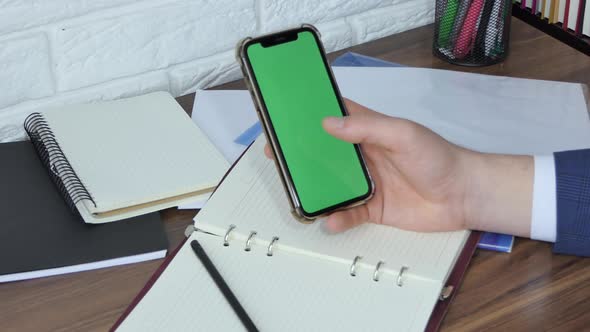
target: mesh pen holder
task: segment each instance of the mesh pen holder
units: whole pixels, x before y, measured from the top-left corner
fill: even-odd
[[[495,64],[504,60],[508,54],[509,46],[510,23],[512,6],[512,0],[436,0],[435,25],[435,31],[433,45],[433,54],[450,63],[467,66],[485,66]]]

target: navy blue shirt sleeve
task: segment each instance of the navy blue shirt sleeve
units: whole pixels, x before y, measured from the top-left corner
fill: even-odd
[[[590,149],[585,150],[567,151],[555,153],[556,186],[557,200],[557,224],[556,241],[554,247],[555,253],[583,256],[590,256]]]

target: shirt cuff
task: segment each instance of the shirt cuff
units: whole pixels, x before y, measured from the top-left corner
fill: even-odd
[[[557,222],[556,207],[556,187],[555,164],[553,155],[542,155],[538,156],[534,156],[534,172],[533,195],[531,230],[531,238],[537,240],[545,241],[554,243],[556,238],[556,226]]]

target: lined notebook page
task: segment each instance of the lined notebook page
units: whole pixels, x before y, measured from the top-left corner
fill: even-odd
[[[143,96],[101,103],[68,106],[45,112],[44,116],[70,163],[94,199],[97,206],[86,204],[90,213],[99,213],[145,203],[211,188],[217,185],[228,166],[226,161],[176,102],[172,96],[162,91]]]
[[[266,140],[262,135],[250,148],[227,177],[195,219],[195,227],[223,236],[229,225],[234,223],[237,227],[234,232],[247,235],[253,230],[258,232],[257,237],[268,241],[274,236],[280,237],[279,245],[310,255],[322,256],[326,258],[350,262],[358,255],[363,256],[363,262],[375,265],[380,260],[385,261],[387,269],[398,270],[403,266],[409,267],[408,273],[441,281],[445,280],[452,267],[468,236],[468,231],[441,233],[418,233],[400,230],[392,227],[372,224],[366,224],[340,234],[329,234],[322,228],[322,220],[310,225],[301,224],[291,215],[288,201],[274,164],[264,156],[263,150]]]
[[[440,283],[417,279],[408,279],[401,288],[396,285],[393,276],[383,276],[377,283],[371,279],[372,271],[360,271],[356,278],[348,274],[348,265],[276,250],[271,258],[266,255],[266,247],[255,240],[250,252],[243,251],[243,246],[236,243],[224,248],[222,238],[196,231],[190,238],[151,289],[122,324],[117,331],[244,331],[242,325],[190,247],[190,239],[197,238],[210,258],[257,327],[262,331],[423,331],[440,291]]]

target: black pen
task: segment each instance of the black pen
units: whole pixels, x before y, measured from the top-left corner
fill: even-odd
[[[208,272],[211,277],[214,281],[241,321],[246,329],[250,332],[259,331],[229,287],[226,283],[221,275],[205,252],[204,249],[197,240],[194,240],[190,243],[193,250]]]

